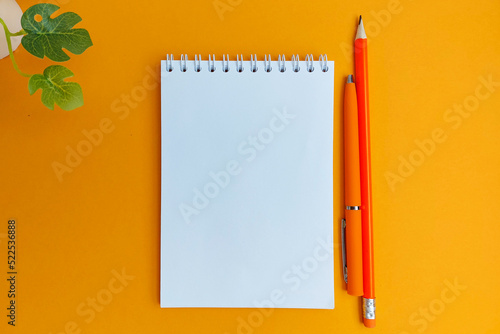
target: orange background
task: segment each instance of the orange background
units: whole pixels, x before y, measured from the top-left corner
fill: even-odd
[[[5,276],[7,219],[16,218],[18,227],[17,327],[7,326],[7,281],[0,280],[1,333],[238,333],[238,319],[247,319],[253,309],[159,309],[160,190],[160,90],[151,79],[165,53],[215,55],[279,54],[327,54],[335,63],[335,268],[336,310],[276,310],[248,333],[353,333],[370,331],[361,325],[358,299],[347,295],[341,280],[339,221],[343,214],[342,83],[354,67],[348,49],[352,44],[358,14],[363,14],[369,39],[377,303],[378,321],[373,333],[499,333],[500,226],[499,222],[500,178],[500,86],[476,106],[473,97],[482,77],[500,81],[500,2],[488,0],[462,1],[400,0],[398,7],[390,0],[357,1],[294,1],[236,0],[220,20],[212,1],[128,1],[60,0],[61,12],[75,11],[84,19],[78,26],[89,30],[95,46],[64,64],[73,71],[84,92],[85,106],[74,111],[48,110],[40,103],[40,91],[29,97],[26,79],[15,72],[8,58],[0,60],[0,249],[1,277]],[[111,119],[113,129],[60,183],[52,167],[54,161],[65,163],[67,146],[74,148],[86,138],[81,131],[96,129],[104,118]],[[21,47],[14,53],[22,71],[39,74],[52,62],[34,58]],[[86,305],[89,298],[112,296],[91,318]],[[386,177],[397,175],[401,162],[411,159],[419,165],[407,168],[392,187]],[[133,277],[121,291],[112,271],[124,270]],[[465,102],[474,110],[461,116],[450,109]],[[434,130],[442,129],[441,141],[428,144]],[[19,0],[23,11],[37,2]],[[119,100],[125,95],[133,96],[129,106]],[[425,155],[415,141],[427,142]],[[484,86],[478,90],[484,95],[489,92]],[[450,290],[455,281],[459,289]]]

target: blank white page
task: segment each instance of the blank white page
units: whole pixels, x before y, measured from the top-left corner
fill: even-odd
[[[236,62],[229,62],[229,72],[222,71],[222,62],[216,62],[215,72],[208,71],[208,61],[201,62],[201,71],[196,73],[194,61],[188,61],[186,71],[181,72],[179,61],[174,62],[172,72],[166,72],[166,62],[162,61],[161,93],[162,159],[161,232],[161,307],[257,307],[334,309],[333,254],[333,94],[334,62],[328,62],[328,70],[323,72],[318,61],[313,62],[314,72],[306,71],[307,64],[301,60],[299,72],[292,71],[292,62],[285,62],[285,72],[278,71],[278,62],[272,62],[272,72],[264,72],[264,62],[257,62],[258,72],[250,72],[250,61],[243,62],[243,72],[236,72]]]

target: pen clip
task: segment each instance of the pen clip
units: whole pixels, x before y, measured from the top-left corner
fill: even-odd
[[[347,266],[346,253],[346,237],[345,233],[346,227],[346,222],[345,218],[342,219],[341,232],[342,254],[343,270],[343,275],[345,283],[347,284],[348,280]]]

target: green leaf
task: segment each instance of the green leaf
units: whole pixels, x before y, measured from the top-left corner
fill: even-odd
[[[42,89],[41,101],[48,108],[52,110],[54,109],[54,104],[60,105],[61,109],[68,111],[83,106],[83,96],[81,86],[77,83],[64,81],[65,78],[72,77],[73,73],[65,67],[60,65],[53,65],[46,68],[43,74],[36,74],[30,77],[28,85],[30,94],[33,95],[38,89]]]
[[[23,47],[30,53],[37,57],[42,58],[45,56],[54,61],[60,62],[69,60],[71,58],[61,49],[65,49],[75,54],[81,54],[89,47],[93,45],[87,29],[72,29],[72,27],[82,20],[80,16],[75,13],[71,12],[64,13],[54,18],[49,17],[60,8],[56,5],[43,3],[32,6],[26,10],[21,19],[21,24],[23,28],[27,33],[21,40]],[[35,18],[36,14],[41,16],[41,21],[37,22]]]

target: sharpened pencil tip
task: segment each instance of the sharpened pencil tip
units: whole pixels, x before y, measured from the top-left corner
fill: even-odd
[[[353,75],[348,75],[347,79],[347,83],[353,83],[354,82],[353,77]]]
[[[356,37],[355,39],[359,39],[362,38],[366,39],[367,38],[366,33],[365,31],[363,22],[361,17],[360,15],[360,20],[359,24],[357,28]]]

